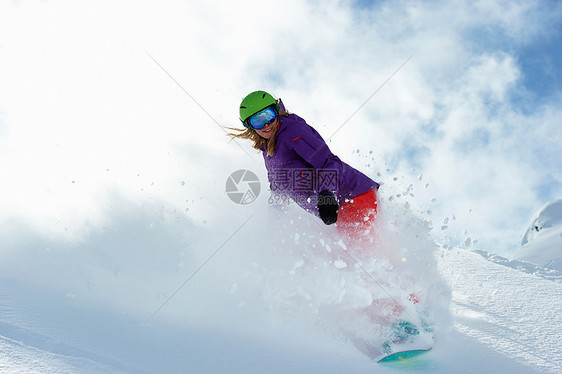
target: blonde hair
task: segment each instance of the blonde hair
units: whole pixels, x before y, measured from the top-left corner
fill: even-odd
[[[276,134],[279,128],[279,125],[274,129],[270,138],[266,139],[262,137],[251,127],[242,129],[237,128],[225,127],[228,129],[239,133],[229,133],[226,135],[231,137],[230,141],[236,138],[247,139],[254,143],[251,145],[256,149],[261,151],[266,150],[268,156],[272,156],[275,152],[276,140]],[[276,100],[279,105],[279,116],[287,116],[291,113],[284,109],[280,99]],[[280,121],[279,117],[277,120]]]

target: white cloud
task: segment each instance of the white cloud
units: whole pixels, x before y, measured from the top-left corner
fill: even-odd
[[[490,250],[506,251],[512,249],[530,216],[545,200],[560,194],[558,109],[555,98],[525,114],[511,102],[511,95],[523,91],[515,47],[502,48],[498,40],[513,46],[531,42],[558,19],[537,3],[523,2],[407,3],[382,2],[360,11],[340,2],[287,1],[282,4],[254,1],[229,2],[207,1],[151,3],[101,1],[89,4],[60,0],[45,2],[0,3],[0,110],[3,114],[0,131],[3,216],[12,215],[41,226],[45,232],[66,233],[65,228],[72,224],[78,234],[89,221],[103,221],[103,207],[116,191],[134,200],[161,200],[187,214],[199,221],[230,212],[223,185],[229,173],[244,166],[264,175],[260,157],[246,145],[251,157],[226,139],[219,125],[236,126],[238,101],[250,90],[265,89],[283,98],[289,109],[303,116],[327,138],[410,56],[414,57],[332,138],[332,148],[345,160],[374,176],[378,172],[408,175],[414,166],[432,186],[419,192],[418,199],[439,198],[433,205],[433,219],[457,214],[459,230],[466,229]],[[378,163],[368,167],[350,153],[354,150],[373,151]],[[147,56],[147,51],[196,99],[196,104]],[[550,176],[549,196],[539,196],[535,190]]]

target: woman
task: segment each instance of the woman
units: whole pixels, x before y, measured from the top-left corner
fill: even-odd
[[[287,112],[280,100],[276,100],[264,90],[251,93],[244,98],[240,106],[240,118],[246,129],[230,136],[252,140],[254,148],[262,151],[271,188],[278,200],[290,198],[307,211],[320,217],[325,224],[330,225],[335,223],[339,232],[343,235],[347,243],[353,245],[354,251],[368,256],[373,254],[368,245],[374,236],[369,234],[377,213],[377,190],[380,185],[362,173],[343,162],[333,154],[321,136],[299,116]],[[351,323],[349,335],[353,343],[362,351],[372,358],[389,353],[390,344],[400,343],[411,336],[416,336],[419,332],[415,325],[403,320],[405,308],[393,297],[373,298],[372,303],[356,310],[350,309],[349,314],[344,321],[344,331],[347,331],[346,320],[366,320],[376,324],[389,325],[394,334],[380,351],[377,341],[371,343],[370,336],[357,335]],[[419,302],[419,297],[412,292],[408,298],[414,305]]]
[[[336,223],[338,231],[354,241],[365,239],[374,220],[377,209],[377,190],[380,185],[362,173],[343,162],[332,153],[320,134],[297,115],[288,113],[280,100],[275,100],[273,96],[263,90],[249,93],[242,101],[240,107],[240,119],[246,129],[232,137],[242,138],[252,140],[254,148],[262,151],[272,192],[277,200],[283,200],[290,198],[307,211],[320,217],[327,226]]]

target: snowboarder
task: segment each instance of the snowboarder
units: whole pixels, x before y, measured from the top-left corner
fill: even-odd
[[[377,211],[377,192],[379,184],[342,161],[332,153],[320,134],[300,117],[287,111],[281,100],[277,100],[269,93],[262,91],[255,91],[246,96],[242,101],[240,107],[240,117],[245,129],[237,129],[239,133],[230,135],[234,138],[248,139],[253,142],[253,147],[262,151],[272,192],[272,198],[282,202],[290,198],[308,212],[316,215],[327,225],[336,224],[338,230],[347,239],[356,244],[364,241],[375,218]]]
[[[247,139],[253,142],[253,147],[262,152],[267,170],[273,199],[281,203],[291,199],[308,212],[317,216],[327,225],[335,224],[345,241],[353,246],[354,252],[369,256],[374,255],[370,243],[373,237],[371,231],[376,218],[378,203],[377,192],[380,185],[367,176],[342,161],[332,153],[321,135],[302,118],[287,111],[280,99],[276,100],[271,94],[263,91],[255,91],[246,96],[242,101],[240,107],[240,117],[245,129],[235,129],[238,133],[229,135],[233,138]],[[389,339],[380,347],[368,337],[354,336],[354,330],[350,334],[350,340],[362,351],[372,358],[391,360],[396,360],[431,349],[431,344],[419,340],[427,339],[428,332],[421,333],[413,324],[402,319],[405,309],[394,297],[386,297],[374,299],[371,304],[356,310],[355,320],[366,320],[376,324],[389,325]],[[417,297],[410,301],[416,305],[419,301]],[[370,274],[369,279],[376,281]]]

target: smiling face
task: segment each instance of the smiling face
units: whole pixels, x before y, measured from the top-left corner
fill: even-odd
[[[269,139],[272,135],[274,131],[274,129],[278,126],[279,122],[279,118],[277,117],[274,122],[265,125],[262,129],[258,130],[256,129],[257,134],[266,139]]]

